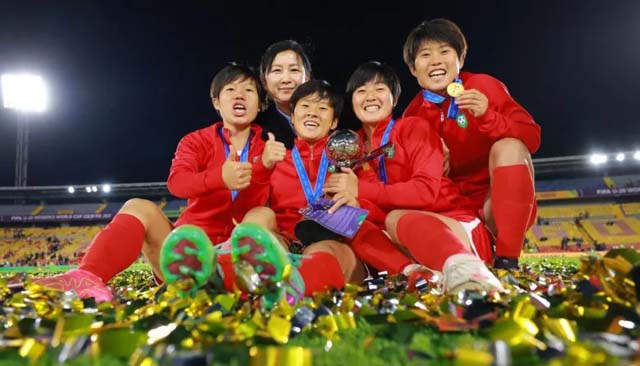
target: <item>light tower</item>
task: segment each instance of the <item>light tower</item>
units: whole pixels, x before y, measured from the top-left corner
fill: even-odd
[[[37,75],[22,73],[24,74],[3,74],[1,77],[1,84],[3,104],[4,108],[17,110],[17,132],[16,156],[15,175],[15,187],[23,187],[27,185],[28,150],[29,140],[29,135],[28,114],[35,112],[42,112],[46,109],[48,100],[46,88],[43,79]]]

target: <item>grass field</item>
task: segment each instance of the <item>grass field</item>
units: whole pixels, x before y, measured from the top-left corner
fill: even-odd
[[[7,289],[6,279],[28,273],[53,273],[67,268],[3,268],[0,281],[3,309],[0,319],[5,326],[0,343],[0,365],[279,365],[305,365],[303,354],[309,355],[313,365],[503,365],[564,364],[605,365],[622,364],[633,358],[619,350],[614,353],[610,348],[612,341],[598,339],[595,335],[607,332],[628,342],[624,349],[630,348],[638,334],[635,328],[611,328],[623,319],[640,324],[640,320],[632,307],[638,302],[623,288],[597,287],[598,281],[584,282],[590,273],[579,271],[580,257],[526,257],[523,262],[530,272],[511,274],[504,272],[498,274],[511,290],[510,296],[487,296],[471,293],[448,297],[429,291],[422,294],[405,292],[390,280],[377,290],[369,292],[361,288],[322,294],[294,309],[283,305],[270,315],[257,310],[255,302],[229,294],[209,295],[202,290],[194,298],[180,299],[173,288],[154,288],[147,264],[137,264],[111,281],[120,301],[115,305],[104,304],[97,306],[90,300],[80,301],[63,295],[30,288],[28,292],[12,292]],[[315,319],[297,337],[289,337],[293,321],[302,307],[315,312]],[[601,259],[586,261],[596,267],[603,264]],[[610,264],[619,270],[624,263]]]
[[[575,264],[579,263],[580,257],[587,255],[586,253],[577,253],[573,252],[561,255],[547,254],[536,255],[528,254],[521,259],[521,263],[526,264],[535,264],[544,261],[551,263],[571,263]],[[27,273],[40,273],[44,272],[49,273],[57,273],[67,271],[68,269],[75,268],[75,266],[55,266],[41,267],[26,266],[22,267],[0,267],[0,273],[18,273],[22,272]],[[150,270],[150,266],[146,263],[142,262],[137,262],[132,264],[129,269],[138,270]]]

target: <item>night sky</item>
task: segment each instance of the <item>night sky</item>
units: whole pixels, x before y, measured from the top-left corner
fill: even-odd
[[[408,32],[425,18],[446,17],[458,23],[467,36],[469,50],[464,69],[491,74],[504,82],[515,99],[522,104],[542,127],[542,147],[534,157],[586,154],[595,149],[628,150],[640,148],[637,113],[640,102],[640,2],[634,1],[583,1],[399,1],[341,2],[213,1],[176,2],[173,6],[160,6],[158,1],[30,1],[0,0],[0,72],[30,71],[42,74],[51,94],[49,111],[30,117],[29,185],[59,185],[109,182],[113,183],[165,181],[177,142],[183,135],[218,120],[207,95],[212,76],[230,60],[256,65],[268,44],[284,39],[296,39],[307,47],[316,78],[326,79],[343,90],[349,75],[360,63],[371,60],[387,61],[400,74],[402,81],[401,111],[419,89],[402,60],[402,46]],[[0,109],[0,186],[13,186],[17,117],[14,111]]]

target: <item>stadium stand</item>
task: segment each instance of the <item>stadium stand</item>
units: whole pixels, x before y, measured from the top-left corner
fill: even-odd
[[[102,207],[103,203],[68,203],[64,204],[45,205],[43,210],[39,213],[43,215],[70,214],[93,214],[98,213],[98,210]]]
[[[171,201],[167,202],[163,209],[163,210],[167,215],[168,217],[173,218],[177,217],[186,207],[186,201],[182,200],[169,200]]]
[[[9,188],[0,187],[0,262],[4,265],[26,265],[71,264],[76,263],[99,230],[112,218],[130,197],[142,197],[155,201],[171,219],[175,219],[186,207],[186,201],[172,197],[168,192],[164,183],[120,184],[108,195],[85,193],[83,189],[77,189],[75,195],[70,195],[65,187],[38,187],[32,190],[16,191]],[[537,193],[543,192],[538,197],[538,216],[534,225],[526,234],[524,251],[546,253],[589,251],[593,249],[603,250],[622,245],[640,248],[640,174],[610,175],[604,174],[596,177],[541,180],[536,182]]]
[[[624,203],[621,208],[625,216],[630,216],[640,218],[640,203]]]
[[[539,208],[536,223],[527,234],[526,238],[529,244],[529,251],[549,252],[566,251],[580,251],[594,249],[600,250],[622,245],[640,248],[640,203],[622,203],[578,204],[564,203],[560,205],[543,206]],[[570,246],[576,242],[576,246]]]
[[[102,226],[92,225],[94,226],[69,226],[46,228],[36,227],[0,228],[0,261],[3,265],[24,266],[38,266],[54,264],[59,265],[76,264],[86,248]]]
[[[591,177],[589,178],[561,179],[555,180],[548,180],[536,182],[536,191],[540,192],[549,191],[574,190],[578,189],[591,188],[607,188],[603,177]]]
[[[38,213],[37,209],[38,209],[42,206],[38,204],[28,205],[23,205],[17,204],[19,205],[0,205],[0,215],[32,215],[35,211],[36,215]]]
[[[615,183],[616,187],[636,187],[640,186],[640,175],[634,174],[636,175],[624,175],[611,177],[612,179]]]

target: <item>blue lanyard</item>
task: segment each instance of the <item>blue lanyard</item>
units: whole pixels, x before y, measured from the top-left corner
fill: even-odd
[[[296,171],[304,192],[306,199],[309,204],[312,204],[320,198],[322,194],[322,190],[328,169],[329,162],[324,149],[322,155],[315,184],[315,189],[312,191],[310,180],[305,168],[297,146],[292,147],[292,156]]]
[[[438,104],[442,103],[446,98],[440,95],[427,90],[422,90],[423,99],[433,103]],[[447,118],[455,119],[458,115],[459,109],[457,105],[455,104],[456,98],[451,98],[450,104],[448,109]],[[457,78],[453,81],[462,84],[462,80],[459,78]]]
[[[249,149],[251,137],[252,134],[250,133],[245,144],[240,156],[240,162],[247,162],[248,160]],[[230,149],[224,137],[223,130],[222,126],[218,129],[218,133],[222,141],[223,146],[225,151],[225,159],[229,157]],[[238,192],[237,190],[232,190],[231,192],[232,202],[237,198]]]
[[[385,162],[385,155],[383,154],[379,159],[378,167],[379,175],[380,180],[387,184],[387,178]],[[395,123],[395,119],[391,119],[385,130],[381,141],[379,146],[382,146],[389,142],[390,134],[393,127]]]
[[[278,103],[274,103],[274,105],[279,114],[280,114],[286,119],[295,135],[297,135],[295,132],[295,130],[292,122],[291,121],[291,116],[288,115],[282,111],[280,109],[277,104]]]

